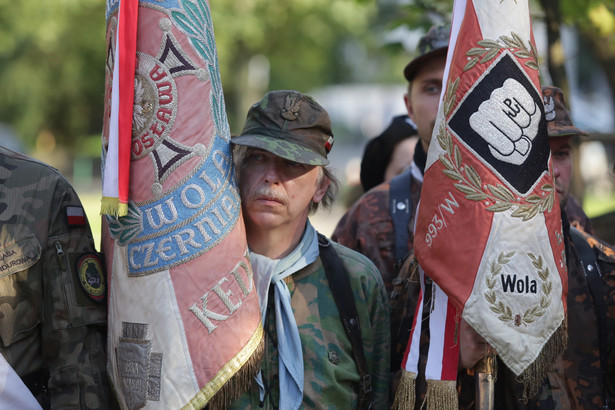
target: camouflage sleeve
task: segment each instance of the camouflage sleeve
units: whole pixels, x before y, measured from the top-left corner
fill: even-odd
[[[96,253],[87,219],[76,193],[63,178],[59,178],[55,189],[49,217],[48,235],[45,248],[45,263],[43,275],[44,292],[43,305],[44,317],[42,331],[42,356],[49,369],[48,385],[51,408],[105,409],[110,407],[110,394],[106,373],[105,343],[106,335],[106,306],[105,277],[101,259]]]
[[[607,338],[607,346],[608,350],[607,355],[607,381],[606,390],[611,402],[615,402],[615,264],[611,264],[611,270],[606,274],[607,296],[607,325],[608,329]]]
[[[373,386],[374,400],[376,405],[375,408],[388,408],[389,404],[390,360],[390,325],[389,320],[390,316],[389,307],[389,302],[384,285],[380,276],[374,266],[373,274],[376,279],[375,283],[370,286],[371,289],[365,289],[373,297],[369,304],[372,328],[371,330],[374,340],[374,349],[372,361]]]
[[[372,382],[372,392],[376,409],[388,409],[388,404],[390,373],[390,348],[389,301],[382,280],[374,264],[362,255],[350,251],[340,246],[336,246],[336,250],[340,255],[349,274],[360,319],[364,350]]]
[[[393,288],[392,281],[394,277],[394,258],[393,254],[394,238],[393,225],[388,206],[389,194],[389,184],[382,184],[365,193],[348,211],[338,223],[331,237],[335,241],[364,255],[374,263],[382,276],[387,292],[391,292]]]
[[[580,409],[600,406],[603,389],[603,378],[606,385],[606,392],[611,401],[615,400],[615,250],[609,245],[595,237],[582,232],[581,233],[593,250],[602,280],[599,286],[604,286],[601,302],[594,299],[598,293],[594,293],[583,268],[577,252],[569,252],[568,310],[568,345],[564,354],[564,361],[566,369],[566,380],[573,399]],[[600,331],[606,331],[606,375],[601,374],[600,347]],[[603,322],[600,315],[605,315],[607,319]]]
[[[610,401],[609,406],[615,404],[615,248],[600,240],[594,237],[590,237],[588,241],[593,248],[597,250],[600,269],[604,280],[606,289],[605,294],[606,300],[604,301],[606,312],[607,341],[606,346],[607,350],[606,355],[607,364],[606,379],[606,392]]]

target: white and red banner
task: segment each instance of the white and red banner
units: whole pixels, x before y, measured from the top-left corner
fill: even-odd
[[[107,0],[107,25],[106,107],[103,141],[104,178],[130,181],[124,217],[112,210],[103,220],[103,245],[109,278],[108,371],[121,408],[200,408],[211,402],[222,406],[238,394],[260,365],[258,354],[263,335],[257,297],[254,286],[231,155],[230,134],[220,79],[209,4],[204,0]],[[129,139],[114,134],[123,124],[116,118],[126,106],[126,93],[131,96]],[[134,66],[130,92],[119,79],[131,75],[121,71],[131,57]],[[136,8],[139,12],[133,27],[123,28],[124,10]],[[130,179],[116,157],[125,148],[130,154]],[[124,44],[123,34],[136,33],[136,52]],[[113,108],[117,98],[120,102],[119,109]],[[109,167],[117,167],[117,171],[107,173]],[[120,204],[124,201],[119,189]]]
[[[533,366],[533,373],[544,347],[548,345],[547,362],[563,347],[561,336],[566,309],[567,273],[559,205],[553,179],[536,52],[527,0],[456,0],[441,102],[428,155],[415,232],[415,250],[420,266],[446,294],[450,302],[468,323],[495,348],[503,361],[515,374],[520,375]]]

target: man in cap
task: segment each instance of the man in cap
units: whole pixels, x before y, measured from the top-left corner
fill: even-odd
[[[365,255],[375,263],[381,273],[388,293],[394,297],[398,296],[394,289],[394,282],[399,287],[408,284],[399,279],[395,281],[397,270],[408,253],[412,251],[414,218],[420,194],[427,154],[438,109],[450,33],[450,26],[434,26],[420,39],[417,50],[418,56],[409,62],[404,71],[404,76],[408,82],[408,88],[404,98],[409,117],[416,126],[419,138],[409,170],[401,174],[390,182],[380,184],[363,195],[340,220],[331,238]],[[392,351],[391,371],[400,370],[400,364],[408,341],[412,316],[419,292],[411,292],[408,301],[393,300],[394,306],[391,319]]]
[[[564,232],[567,242],[568,270],[568,344],[563,356],[563,368],[565,386],[572,408],[597,408],[608,403],[612,407],[615,402],[615,250],[599,240],[574,228],[566,223],[571,218],[566,218],[563,211]],[[588,136],[586,132],[580,130],[573,125],[562,90],[556,87],[543,87],[543,93],[555,183],[561,206],[565,207],[570,197],[569,192],[572,173],[572,139],[576,136]],[[558,396],[554,395],[555,404],[558,405]]]
[[[571,146],[575,137],[587,137],[587,133],[576,128],[572,123],[571,117],[566,107],[563,94],[559,88],[553,87],[544,87],[542,91],[546,93],[545,100],[545,111],[548,119],[553,117],[553,120],[548,122],[549,135],[552,145],[557,142],[557,151],[552,150],[553,160],[555,162],[562,158],[571,161],[566,166],[564,174],[560,177],[557,188],[561,204],[564,206],[569,223],[576,228],[593,235],[593,230],[590,220],[583,210],[581,205],[577,199],[571,195],[569,191],[572,175],[572,158],[570,154]]]
[[[112,400],[107,380],[105,350],[106,334],[106,279],[100,256],[96,252],[89,225],[83,208],[75,191],[56,169],[0,146],[0,280],[0,350],[4,360],[0,361],[1,388],[0,393],[0,408],[33,408],[6,401],[19,390],[4,381],[7,372],[3,366],[11,366],[21,380],[12,379],[26,387],[43,408],[108,409]],[[28,395],[20,393],[18,398],[25,400]]]
[[[339,183],[329,169],[327,156],[333,144],[330,119],[325,109],[310,97],[295,91],[271,91],[250,108],[242,133],[232,139],[235,162],[250,255],[265,331],[265,352],[261,371],[252,388],[234,404],[233,408],[272,408],[295,409],[299,407],[364,408],[371,403],[377,408],[387,408],[390,339],[389,334],[389,310],[384,286],[376,268],[367,258],[318,234],[309,222],[308,215],[322,205],[331,206]],[[339,299],[339,278],[347,278],[344,300]],[[356,310],[355,316],[348,320],[344,313],[352,305]],[[357,332],[354,337],[345,332],[349,329]]]
[[[523,401],[523,388],[514,375],[503,365],[497,367],[498,371],[495,387],[495,408],[508,409],[549,408],[564,409],[612,408],[615,392],[615,250],[598,239],[571,226],[564,210],[569,197],[569,190],[572,173],[572,138],[588,135],[574,126],[567,108],[562,90],[556,87],[548,86],[542,89],[545,109],[555,184],[561,207],[568,273],[567,317],[568,329],[568,344],[561,358],[556,361],[556,367],[544,381],[540,392],[528,401]],[[473,408],[473,384],[471,380],[463,378],[460,401],[461,408]],[[466,344],[466,349],[472,349],[478,346]]]

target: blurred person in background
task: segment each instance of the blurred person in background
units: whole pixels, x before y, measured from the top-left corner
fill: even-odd
[[[363,193],[384,182],[388,182],[394,177],[404,171],[411,163],[418,138],[415,126],[407,115],[401,115],[393,118],[390,124],[380,135],[369,140],[365,146],[360,164],[359,177],[360,184],[351,183],[347,190],[343,194],[342,198],[345,209],[350,208]],[[352,180],[355,175],[351,175]]]
[[[360,178],[364,193],[383,182],[388,182],[395,176],[403,172],[411,163],[413,158],[415,146],[418,140],[417,131],[411,119],[406,115],[401,115],[393,118],[388,127],[379,135],[368,142],[365,147],[361,163]]]

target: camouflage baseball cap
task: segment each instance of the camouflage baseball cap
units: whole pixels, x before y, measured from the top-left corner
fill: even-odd
[[[432,26],[425,35],[420,38],[417,50],[418,56],[408,63],[404,70],[404,77],[410,82],[413,80],[420,66],[428,59],[446,54],[448,47],[451,29],[450,24],[440,25]]]
[[[232,144],[248,146],[265,150],[283,158],[300,163],[312,165],[329,165],[327,155],[330,151],[333,144],[333,134],[331,130],[331,122],[327,111],[312,98],[296,91],[288,90],[278,90],[267,93],[262,100],[256,103],[249,109],[244,127],[240,135],[231,139]]]
[[[575,135],[588,136],[588,133],[576,128],[573,124],[570,113],[567,108],[563,91],[559,88],[552,86],[546,86],[542,88],[544,107],[545,105],[545,116],[547,123],[548,133],[549,137],[571,136]]]

